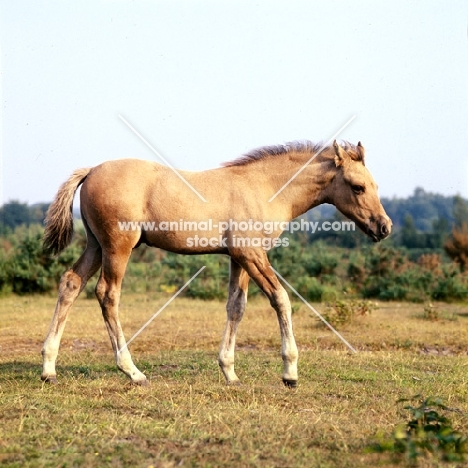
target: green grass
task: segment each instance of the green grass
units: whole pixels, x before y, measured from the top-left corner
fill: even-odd
[[[130,345],[134,360],[151,381],[150,387],[134,387],[115,367],[107,335],[96,301],[79,299],[67,325],[57,366],[59,383],[55,386],[40,382],[40,350],[54,307],[54,297],[12,297],[0,299],[0,465],[14,467],[59,466],[224,467],[358,467],[391,466],[387,454],[368,454],[365,450],[380,433],[390,434],[403,417],[396,400],[418,394],[441,397],[447,406],[460,410],[451,416],[454,427],[464,434],[468,434],[468,359],[466,353],[468,342],[466,307],[458,305],[438,305],[450,314],[451,320],[430,321],[421,319],[424,305],[389,304],[343,328],[341,332],[359,352],[352,356],[331,333],[317,325],[309,310],[302,306],[293,316],[300,353],[298,389],[290,390],[281,384],[282,367],[278,326],[266,300],[260,298],[248,306],[247,315],[240,327],[236,365],[243,386],[227,388],[217,365],[217,350],[224,324],[223,303],[178,299]],[[128,338],[167,300],[160,296],[125,295],[122,300],[122,322]],[[438,466],[429,459],[418,466]]]

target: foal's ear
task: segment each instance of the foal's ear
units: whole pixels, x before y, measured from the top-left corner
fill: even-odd
[[[359,141],[356,147],[357,155],[358,153],[359,159],[360,161],[364,162],[365,154],[365,150],[360,141]]]
[[[337,167],[342,166],[346,160],[349,156],[343,148],[338,144],[336,140],[335,140],[333,144],[334,149],[335,153],[335,163]]]

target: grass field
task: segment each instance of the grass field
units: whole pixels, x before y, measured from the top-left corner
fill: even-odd
[[[468,306],[438,304],[440,320],[434,321],[422,320],[423,305],[382,302],[378,310],[341,329],[341,333],[359,352],[354,355],[328,330],[320,326],[310,310],[303,306],[293,315],[296,337],[300,352],[298,389],[289,390],[281,382],[282,367],[279,333],[275,315],[264,298],[257,298],[249,304],[239,332],[236,364],[243,386],[226,387],[217,365],[217,352],[225,321],[224,304],[177,298],[130,346],[135,363],[151,380],[150,387],[134,387],[115,367],[107,334],[96,300],[78,299],[69,319],[58,360],[58,386],[40,382],[41,361],[40,350],[53,312],[55,297],[12,297],[0,298],[0,465],[14,467],[50,466],[233,467],[358,467],[391,466],[388,454],[367,454],[365,448],[376,439],[377,433],[388,434],[405,417],[395,400],[417,394],[441,397],[447,405],[460,411],[451,413],[452,423],[463,433],[468,434]],[[161,295],[124,294],[120,314],[126,335],[129,339],[168,298]],[[439,466],[435,460],[428,459],[417,466]]]

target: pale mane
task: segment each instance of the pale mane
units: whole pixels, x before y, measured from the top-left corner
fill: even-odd
[[[310,141],[295,141],[280,145],[264,146],[250,151],[237,159],[230,161],[221,163],[222,167],[241,166],[270,157],[276,157],[293,153],[308,153],[312,156],[321,150],[324,152],[333,145],[329,145],[324,148],[323,143],[314,143]],[[346,141],[340,143],[341,147],[355,160],[361,160],[359,153],[356,149],[356,146]]]

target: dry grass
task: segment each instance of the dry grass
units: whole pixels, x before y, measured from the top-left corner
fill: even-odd
[[[42,297],[0,298],[0,462],[8,466],[207,466],[281,466],[336,467],[387,466],[388,456],[364,454],[364,449],[380,430],[387,433],[403,418],[395,404],[397,399],[418,394],[440,396],[450,406],[462,411],[453,415],[454,426],[468,434],[468,376],[467,306],[438,304],[440,321],[423,320],[424,305],[381,304],[379,310],[342,329],[343,335],[360,353],[351,356],[333,334],[320,326],[305,305],[294,314],[295,331],[300,353],[298,390],[291,391],[282,386],[279,331],[274,314],[265,299],[259,298],[249,304],[238,338],[237,368],[244,385],[236,388],[226,387],[217,366],[217,351],[225,321],[224,304],[178,298],[131,344],[134,361],[152,381],[149,388],[132,387],[115,368],[106,332],[96,300],[78,299],[65,332],[58,364],[59,386],[43,385],[40,381],[40,350],[54,307],[55,299]],[[168,298],[157,295],[127,295],[122,298],[122,323],[127,337],[131,337]],[[430,459],[420,466],[435,466]]]

